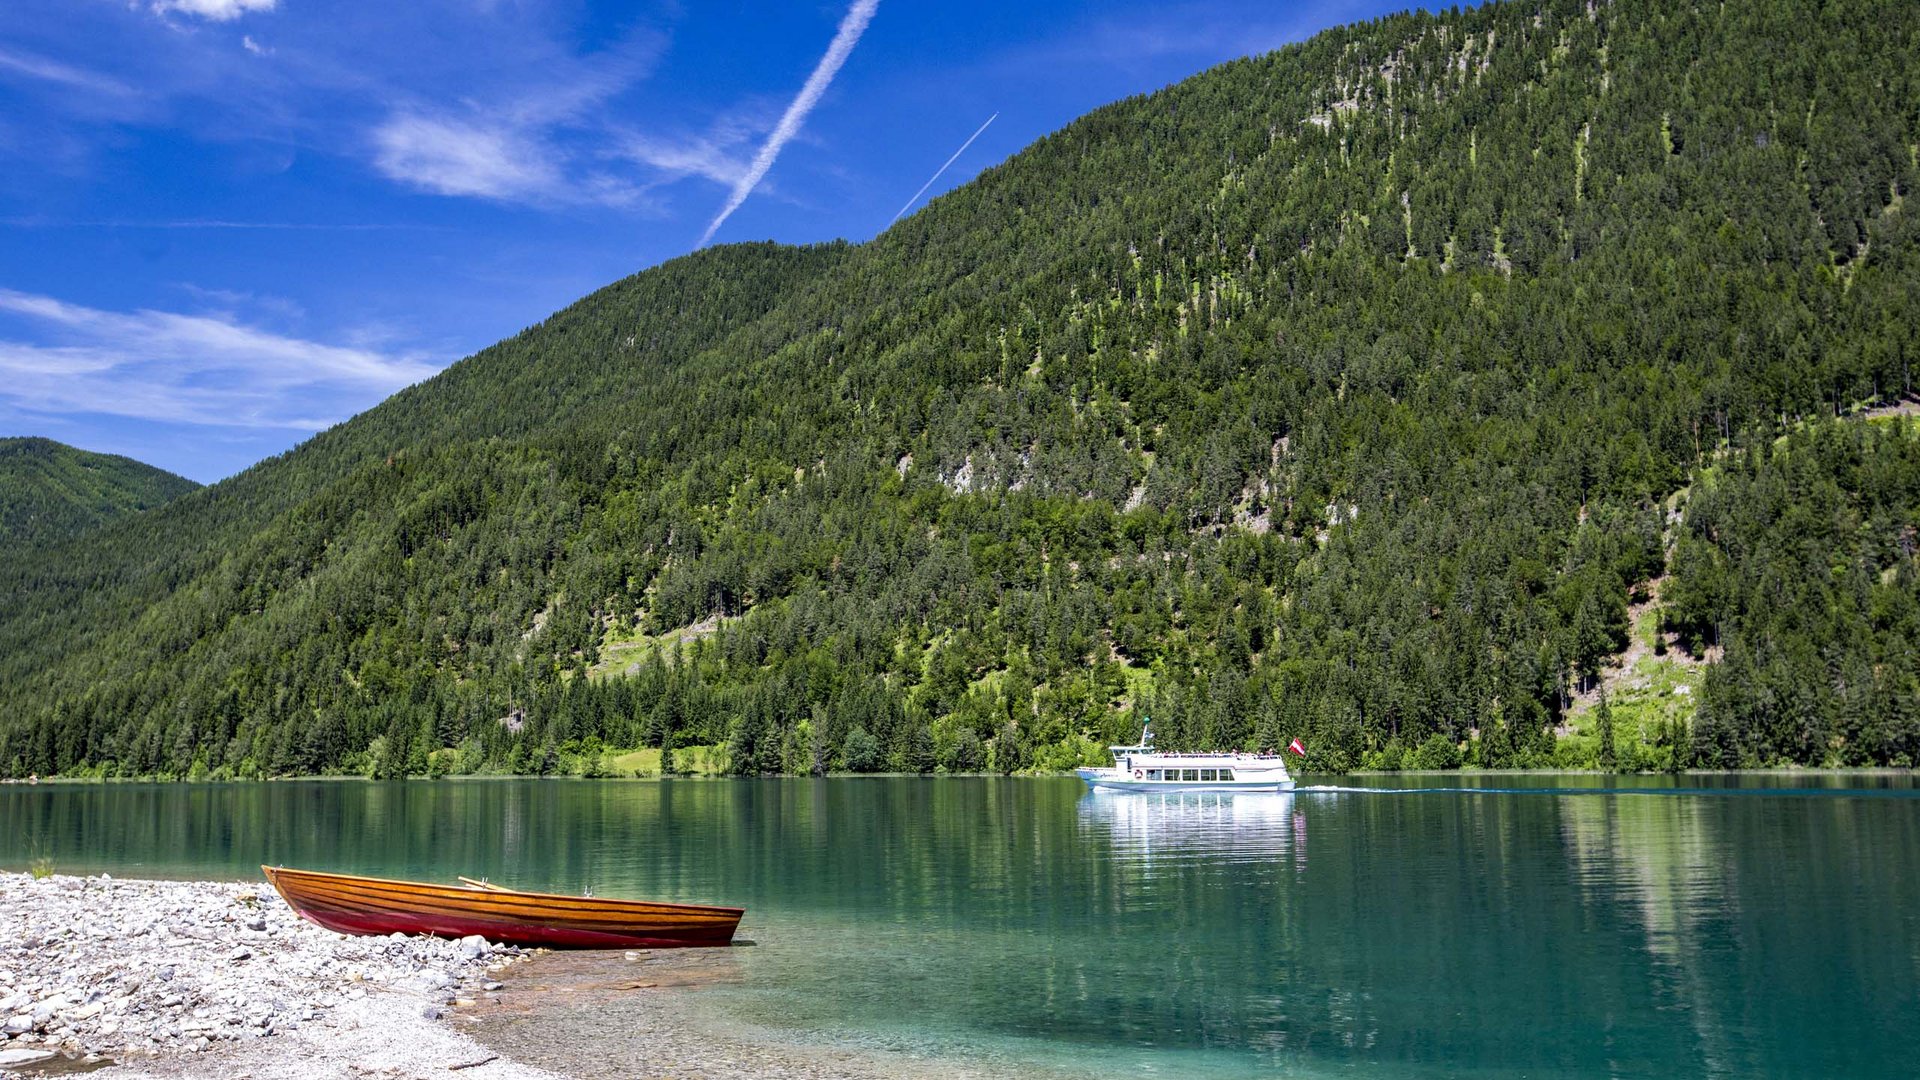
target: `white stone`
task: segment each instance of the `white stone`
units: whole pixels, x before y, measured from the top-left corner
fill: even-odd
[[[43,886],[24,875],[0,872],[0,1028],[11,1024],[11,1049],[55,1047],[69,1054],[182,1056],[207,1047],[248,1072],[271,1060],[277,1067],[252,1074],[293,1080],[328,1072],[313,1055],[335,1057],[342,1040],[371,1040],[379,1056],[417,1076],[475,1056],[474,1046],[425,1014],[441,1009],[470,978],[478,983],[489,964],[499,970],[522,954],[475,937],[462,941],[398,937],[359,938],[336,935],[294,918],[280,897],[266,893],[242,908],[230,886],[183,882],[88,882],[80,889],[59,878]],[[552,1079],[504,1063],[489,1076]],[[269,1049],[242,1050],[255,1041]],[[17,970],[30,957],[31,971]]]

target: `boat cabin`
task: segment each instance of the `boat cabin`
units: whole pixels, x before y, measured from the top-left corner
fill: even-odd
[[[1233,770],[1229,768],[1193,768],[1171,769],[1150,768],[1143,770],[1145,774],[1144,779],[1150,781],[1199,782],[1207,783],[1216,782],[1230,782],[1234,780]]]
[[[1239,790],[1286,789],[1294,785],[1278,755],[1237,752],[1168,752],[1155,749],[1151,729],[1144,726],[1138,744],[1108,746],[1113,763],[1111,768],[1081,768],[1075,772],[1093,786],[1127,790],[1156,790],[1170,787],[1221,786]]]

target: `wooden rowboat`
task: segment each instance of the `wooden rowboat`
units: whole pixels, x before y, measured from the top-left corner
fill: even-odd
[[[420,933],[455,938],[478,934],[494,942],[562,948],[604,948],[718,946],[729,944],[745,909],[522,892],[474,882],[456,887],[262,866],[268,880],[299,915],[325,928],[348,934]]]

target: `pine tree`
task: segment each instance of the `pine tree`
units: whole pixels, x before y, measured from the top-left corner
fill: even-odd
[[[1597,762],[1598,768],[1604,772],[1613,772],[1618,764],[1616,754],[1614,720],[1607,693],[1604,687],[1600,690],[1598,703],[1595,710],[1595,723],[1598,739]]]

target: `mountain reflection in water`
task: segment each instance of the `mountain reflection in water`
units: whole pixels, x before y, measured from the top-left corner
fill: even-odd
[[[1912,1076],[1920,1042],[1920,793],[1911,774],[1613,777],[1578,775],[1319,777],[1294,793],[1091,793],[1076,779],[868,777],[702,781],[17,785],[0,789],[0,864],[20,869],[38,849],[65,871],[252,878],[264,862],[436,881],[465,873],[528,889],[741,904],[752,948],[640,964],[567,958],[529,972],[541,986],[517,1026],[535,1040],[558,1008],[568,1031],[615,1059],[650,1060],[637,1013],[738,1035],[943,1062],[990,1063],[1012,1075],[1449,1077]]]

